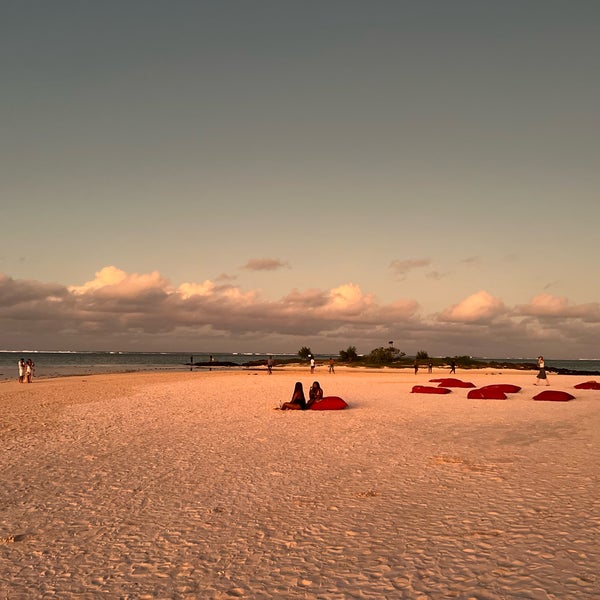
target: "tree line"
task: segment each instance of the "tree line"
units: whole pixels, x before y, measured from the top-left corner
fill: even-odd
[[[340,350],[338,354],[338,358],[341,362],[359,365],[391,365],[402,366],[411,365],[415,360],[422,361],[427,363],[431,362],[434,366],[449,364],[451,360],[465,367],[478,365],[478,361],[469,356],[458,356],[439,358],[431,358],[426,350],[419,350],[415,355],[409,356],[404,352],[394,347],[393,342],[390,342],[387,347],[381,346],[370,351],[370,353],[363,355],[358,354],[356,346],[349,346],[345,349]],[[309,346],[303,346],[298,352],[298,356],[303,359],[307,360],[315,355]]]

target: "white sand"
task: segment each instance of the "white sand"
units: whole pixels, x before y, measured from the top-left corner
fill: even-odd
[[[365,598],[590,599],[600,597],[600,522],[598,474],[600,426],[600,391],[574,390],[573,385],[593,378],[550,375],[551,388],[573,392],[577,399],[567,403],[535,402],[535,372],[459,371],[456,376],[480,385],[503,382],[524,386],[506,401],[468,400],[466,388],[445,396],[411,395],[412,385],[446,373],[338,371],[332,376],[323,367],[313,376],[306,370],[219,372],[118,375],[38,380],[32,384],[0,383],[0,599],[165,598]],[[290,397],[296,379],[307,388],[317,378],[327,394],[344,396],[352,408],[343,412],[277,411],[272,408]]]

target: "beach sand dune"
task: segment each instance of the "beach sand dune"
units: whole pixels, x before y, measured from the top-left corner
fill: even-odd
[[[456,375],[477,384],[512,383],[524,388],[506,400],[468,400],[468,389],[455,389],[445,397],[409,393],[412,387],[436,376],[409,372],[349,370],[339,367],[335,375],[304,370],[249,371],[114,375],[39,380],[31,385],[0,383],[0,599],[18,598],[310,598],[333,599],[362,598],[593,599],[600,595],[598,459],[600,391],[572,389],[578,377],[552,375],[552,388],[573,392],[577,399],[567,403],[535,402],[535,373],[476,371]],[[278,411],[273,408],[290,398],[295,380],[308,387],[316,377],[327,393],[344,397],[351,407],[343,411]]]

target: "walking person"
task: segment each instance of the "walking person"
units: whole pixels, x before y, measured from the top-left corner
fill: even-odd
[[[330,356],[329,363],[329,368],[328,366],[329,373],[334,374],[335,374],[334,365],[334,359],[331,357]]]
[[[542,380],[546,382],[545,385],[550,386],[547,376],[545,368],[545,363],[543,357],[539,355],[537,362],[539,371],[536,377],[537,381],[534,385],[538,385]]]
[[[311,374],[313,374],[315,369],[315,361],[314,357],[311,356],[310,361],[310,370]]]
[[[273,365],[273,357],[271,356],[269,356],[267,360],[267,367],[269,375],[273,374],[272,373]]]

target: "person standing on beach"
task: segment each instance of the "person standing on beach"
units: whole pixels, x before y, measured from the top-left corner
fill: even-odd
[[[538,385],[542,380],[547,381],[545,385],[550,386],[547,376],[545,368],[545,363],[543,357],[539,355],[537,362],[539,371],[536,377],[538,383],[533,384]]]
[[[328,367],[329,373],[335,374],[334,365],[334,359],[331,357],[330,356],[329,363],[329,369]]]
[[[451,373],[456,373],[456,362],[455,360],[451,360],[450,367],[451,365],[450,372]]]
[[[431,360],[430,360],[428,364],[428,373],[432,373],[433,364]]]
[[[414,366],[414,373],[416,374],[418,373],[419,365],[417,360],[415,359],[413,366]]]
[[[313,374],[315,369],[315,361],[314,357],[311,356],[310,361],[310,370],[311,374]]]
[[[19,383],[23,383],[24,381],[26,370],[26,364],[24,358],[21,358],[18,363],[18,379]]]
[[[273,357],[271,356],[269,356],[267,360],[267,367],[269,375],[273,374],[272,373],[273,365]]]
[[[27,383],[31,383],[34,371],[34,364],[31,358],[26,361],[25,374],[25,378]]]

